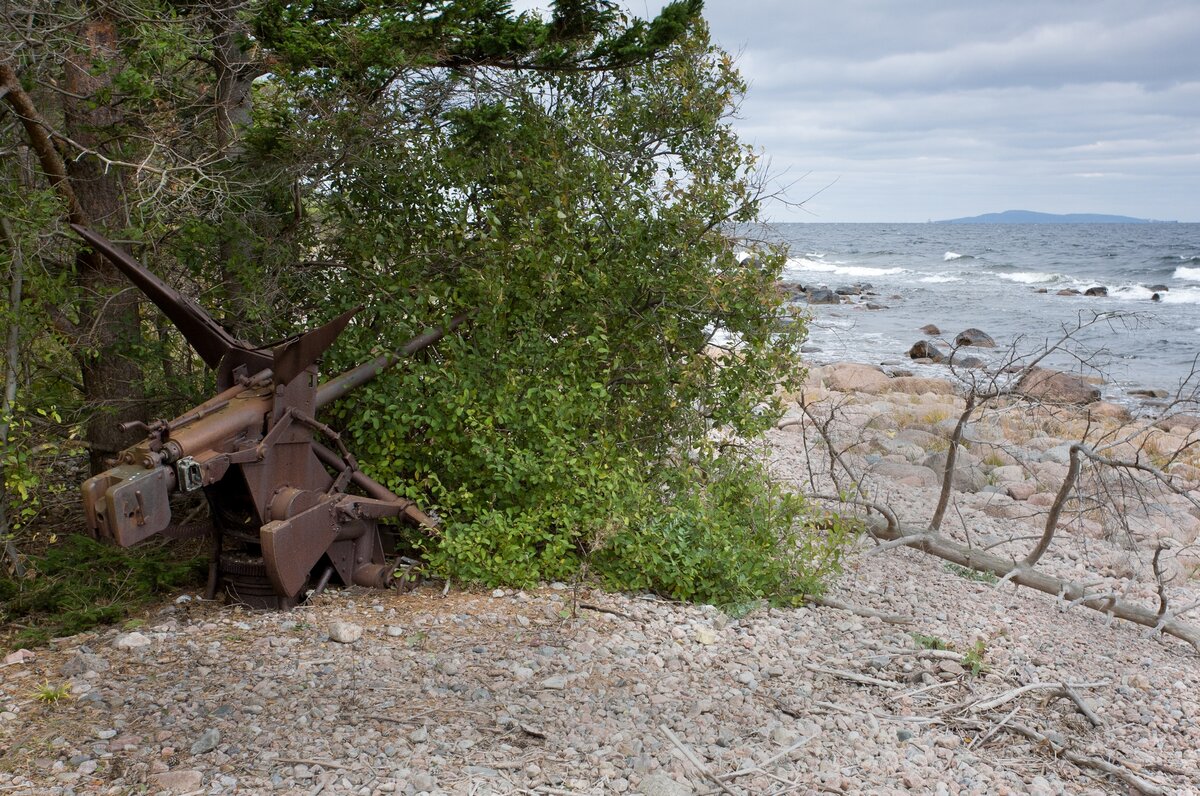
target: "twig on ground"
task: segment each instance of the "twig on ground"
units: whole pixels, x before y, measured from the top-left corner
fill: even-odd
[[[914,621],[911,617],[864,607],[851,605],[835,598],[823,596],[805,598],[810,603],[837,610],[845,611],[858,616],[869,618],[876,618],[886,623],[893,624],[908,624]]]
[[[1104,725],[1104,720],[1099,716],[1095,712],[1082,696],[1074,688],[1071,684],[1064,684],[1063,689],[1064,694],[1072,701],[1093,727],[1099,727]]]
[[[659,728],[699,773],[719,787],[721,791],[732,796],[738,796],[736,792],[729,788],[722,780],[712,773],[678,737],[667,725],[663,724]]]
[[[1040,682],[1022,686],[1003,693],[993,698],[977,702],[969,706],[969,712],[976,713],[996,708],[1029,692],[1042,690],[1059,692],[1066,696],[1064,683],[1052,682]],[[1099,687],[1109,684],[1105,681],[1095,683],[1075,684],[1075,687]]]
[[[1021,706],[1017,705],[998,723],[990,728],[984,734],[975,736],[967,745],[967,749],[971,749],[977,746],[981,746],[1004,727],[1016,714],[1019,711]]]
[[[1038,744],[1045,744],[1056,753],[1081,768],[1089,768],[1104,772],[1122,781],[1127,785],[1148,796],[1168,796],[1169,790],[1134,774],[1130,769],[1099,758],[1092,757],[1078,753],[1044,734],[1027,726],[1013,723],[1003,728],[1016,733]]]
[[[330,761],[314,759],[282,757],[278,757],[262,762],[281,763],[292,765],[302,764],[308,766],[319,766],[330,769],[344,769],[349,767],[335,761]]]
[[[631,621],[635,621],[633,617],[618,610],[597,605],[591,603],[579,602],[578,607],[586,610],[613,615]]]
[[[788,756],[811,740],[813,736],[805,736],[792,744],[784,750],[761,762],[752,767],[747,768],[721,775],[719,775],[718,779],[727,781],[732,779],[761,771],[778,761]]]
[[[846,680],[865,685],[872,685],[892,690],[899,687],[897,683],[868,676],[849,671],[820,666],[815,664],[804,664],[804,668],[812,672],[828,674]]]
[[[881,721],[919,725],[944,724],[944,720],[935,716],[928,717],[924,716],[899,716],[886,714],[861,708],[853,708],[826,701],[813,702],[813,706],[850,715],[858,715],[862,714],[869,715]]]

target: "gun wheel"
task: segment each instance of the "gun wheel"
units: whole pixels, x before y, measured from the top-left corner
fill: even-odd
[[[224,592],[232,602],[240,603],[252,608],[269,609],[282,609],[294,607],[298,601],[275,594],[273,586],[267,575],[266,564],[261,557],[237,553],[223,553],[220,558],[220,577]]]

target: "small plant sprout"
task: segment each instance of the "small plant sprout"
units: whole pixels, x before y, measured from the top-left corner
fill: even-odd
[[[983,672],[988,671],[988,667],[985,661],[985,657],[987,650],[987,644],[983,638],[978,638],[966,652],[963,657],[963,664],[970,672],[973,677],[977,677]]]
[[[909,634],[919,648],[933,650],[947,650],[951,649],[953,645],[935,636],[918,633],[914,632]]]
[[[70,697],[70,683],[65,683],[52,685],[46,680],[42,685],[38,686],[31,695],[35,699],[43,704],[54,705],[62,700]]]
[[[948,563],[944,565],[946,571],[968,580],[990,584],[996,584],[999,580],[996,575],[990,572],[979,571],[953,563]]]

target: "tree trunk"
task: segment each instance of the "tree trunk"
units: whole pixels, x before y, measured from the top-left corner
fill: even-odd
[[[81,252],[77,259],[77,278],[81,293],[80,326],[84,336],[77,344],[85,398],[90,411],[86,431],[93,473],[105,469],[105,458],[123,449],[132,439],[117,428],[120,422],[144,418],[141,366],[131,357],[140,344],[139,298],[135,289],[102,256]],[[128,226],[124,205],[127,175],[123,168],[108,167],[96,154],[118,156],[124,122],[123,113],[110,94],[113,78],[120,68],[115,25],[102,15],[84,22],[80,31],[83,50],[67,58],[65,69],[64,119],[67,135],[87,151],[66,161],[66,172],[82,215],[103,232]]]
[[[213,5],[210,27],[213,37],[213,63],[215,74],[215,144],[230,166],[236,166],[243,156],[244,147],[241,142],[241,132],[251,121],[253,80],[264,71],[245,48],[250,39],[247,25],[236,16],[241,3],[222,0]],[[248,237],[234,214],[226,211],[223,215],[218,252],[226,304],[223,308],[223,323],[234,336],[241,337],[249,305],[243,271],[253,255]]]
[[[8,218],[0,217],[0,238],[10,253],[10,289],[8,315],[8,326],[5,337],[4,360],[4,383],[3,392],[0,396],[0,454],[7,454],[10,425],[10,419],[15,408],[20,335],[19,316],[22,297],[24,270],[23,256]],[[4,548],[5,557],[11,560],[14,569],[20,569],[20,558],[8,537],[10,527],[7,509],[6,473],[4,467],[0,465],[0,543]]]

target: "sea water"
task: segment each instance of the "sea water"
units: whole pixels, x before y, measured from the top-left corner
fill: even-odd
[[[1036,353],[1082,323],[1100,317],[1078,336],[1072,354],[1058,354],[1049,361],[1058,367],[1104,376],[1106,397],[1120,398],[1131,388],[1177,389],[1195,368],[1200,351],[1200,224],[855,224],[799,223],[774,225],[758,232],[761,237],[788,244],[790,254],[783,279],[806,286],[837,288],[866,283],[874,295],[857,298],[853,304],[796,306],[810,314],[807,360],[879,362],[902,360],[927,323],[938,326],[947,342],[966,327],[980,328],[995,339],[998,349],[979,352],[993,365],[1012,355]],[[1062,296],[1058,290],[1107,287],[1107,297]],[[884,308],[867,310],[868,302]]]

